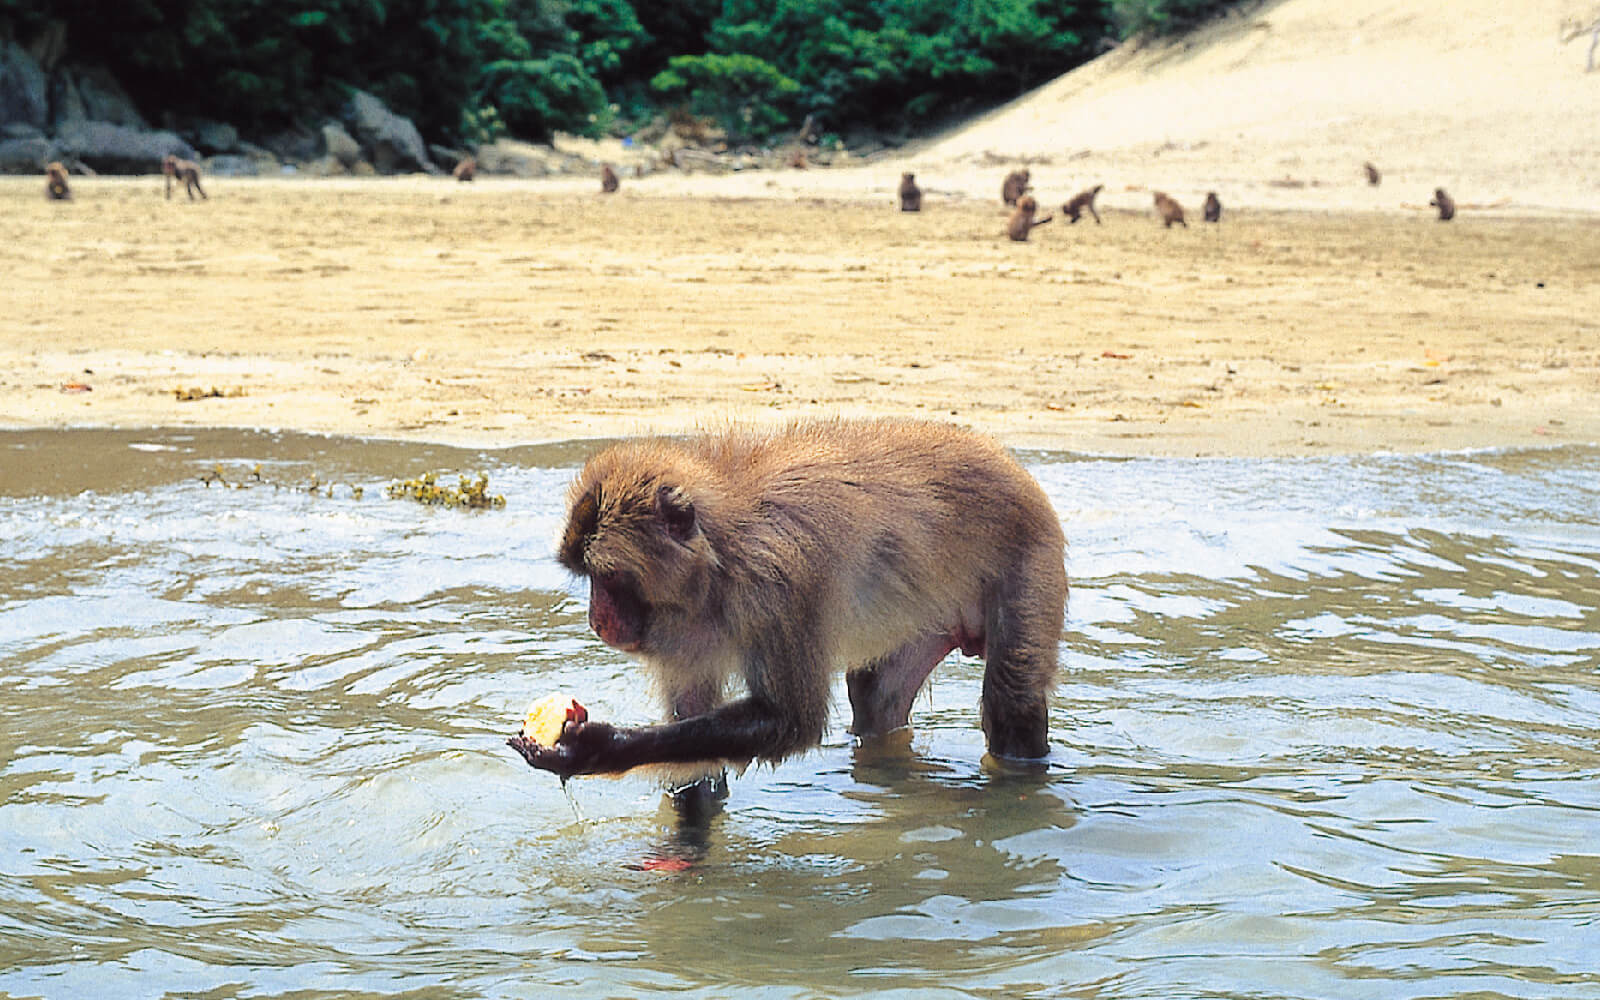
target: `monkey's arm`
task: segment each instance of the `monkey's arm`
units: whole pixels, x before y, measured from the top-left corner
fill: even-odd
[[[564,779],[576,775],[621,773],[646,764],[724,761],[741,764],[755,758],[781,756],[795,748],[780,713],[752,698],[745,698],[696,716],[668,724],[639,727],[618,727],[599,722],[569,723],[554,746],[547,747],[517,735],[506,741],[534,768],[551,771]]]

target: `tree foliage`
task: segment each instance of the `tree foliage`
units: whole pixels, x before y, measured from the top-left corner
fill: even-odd
[[[431,136],[470,141],[503,130],[534,139],[562,130],[594,134],[623,119],[681,105],[717,119],[738,137],[762,139],[796,127],[808,115],[838,134],[859,126],[906,131],[1016,95],[1087,59],[1107,33],[1180,30],[1238,0],[401,0],[0,0],[0,37],[31,38],[53,21],[66,24],[71,63],[105,66],[149,111],[215,118],[257,131],[335,114],[353,87],[372,91]]]
[[[690,106],[700,109],[717,108],[725,126],[756,139],[771,133],[771,122],[796,122],[809,113],[837,131],[854,124],[904,130],[1021,92],[1085,59],[1104,27],[1098,4],[1051,0],[727,0],[707,33],[708,53],[693,64],[674,58],[670,71],[655,78],[654,85],[667,99],[680,99],[687,81]],[[763,94],[757,86],[756,65],[764,65],[771,88]],[[731,109],[728,93],[741,94]]]
[[[1142,32],[1154,34],[1169,34],[1189,29],[1229,9],[1239,6],[1239,0],[1108,0],[1109,15],[1123,38]]]

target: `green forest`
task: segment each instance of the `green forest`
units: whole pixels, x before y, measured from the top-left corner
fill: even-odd
[[[0,0],[0,35],[23,41],[58,21],[65,24],[70,61],[109,69],[142,107],[182,116],[220,120],[254,132],[311,121],[339,107],[353,89],[370,90],[436,140],[477,143],[505,134],[537,140],[561,131],[584,135],[627,134],[662,112],[684,112],[711,120],[739,142],[766,142],[812,119],[818,134],[835,136],[860,128],[901,135],[1015,97],[1137,33],[1179,31],[1233,4],[1228,0],[545,0],[45,0]]]

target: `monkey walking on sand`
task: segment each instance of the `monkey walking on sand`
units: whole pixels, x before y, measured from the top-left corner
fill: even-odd
[[[68,175],[65,166],[59,162],[50,162],[46,169],[47,176],[46,197],[50,200],[71,200],[72,196],[68,182]]]
[[[169,154],[163,159],[163,172],[165,176],[166,197],[169,201],[172,196],[174,181],[181,183],[187,192],[189,199],[193,200],[197,192],[203,200],[209,200],[200,183],[200,173],[198,165],[191,161]]]
[[[1175,223],[1187,228],[1182,207],[1177,201],[1163,192],[1157,191],[1154,195],[1154,204],[1159,216],[1162,220],[1165,228],[1170,228]]]
[[[899,191],[900,211],[905,212],[920,212],[922,198],[922,192],[915,182],[914,173],[903,173]]]
[[[1222,210],[1222,205],[1215,192],[1208,192],[1203,207],[1203,218],[1206,223],[1219,223]]]
[[[1099,192],[1103,189],[1103,185],[1097,185],[1092,188],[1080,192],[1063,205],[1063,212],[1069,219],[1070,223],[1075,224],[1079,219],[1083,211],[1087,210],[1097,224],[1101,224],[1101,220],[1095,208],[1094,201]]]
[[[571,486],[558,561],[589,584],[589,623],[602,642],[640,658],[663,699],[669,722],[639,728],[570,720],[552,747],[518,736],[508,741],[532,766],[562,776],[624,772],[644,765],[665,765],[669,775],[708,789],[722,766],[779,761],[818,745],[827,725],[832,673],[844,666],[854,735],[866,740],[907,726],[913,701],[934,667],[953,649],[986,659],[980,716],[989,751],[997,758],[1032,761],[1048,755],[1048,715],[1068,587],[1061,524],[1040,486],[995,440],[949,426],[904,420],[802,421],[777,432],[731,431],[684,439],[646,439],[616,444],[590,459]],[[736,680],[744,694],[727,701],[725,689]]]
[[[1003,203],[1009,206],[1014,206],[1018,201],[1030,188],[1030,171],[1026,169],[1019,169],[1008,174],[1004,180],[1002,187],[1002,197]]]
[[[1019,200],[1007,224],[1007,234],[1012,241],[1027,241],[1033,228],[1050,222],[1053,217],[1049,215],[1035,221],[1034,217],[1038,208],[1036,199],[1031,195],[1024,195]]]
[[[1453,199],[1441,188],[1437,188],[1429,205],[1437,208],[1439,221],[1450,221],[1454,217],[1456,210],[1456,205]]]

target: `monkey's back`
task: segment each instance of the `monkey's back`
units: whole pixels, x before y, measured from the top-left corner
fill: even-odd
[[[1020,560],[1024,547],[1045,545],[1064,555],[1064,540],[1056,514],[1035,479],[994,439],[941,424],[901,420],[840,420],[798,423],[778,433],[732,433],[692,439],[682,446],[727,484],[719,497],[709,497],[703,526],[718,553],[730,588],[723,598],[739,606],[738,620],[751,621],[782,614],[795,595],[820,594],[826,607],[817,609],[828,621],[849,623],[847,659],[877,653],[859,643],[890,649],[929,624],[952,626],[980,612],[986,586]]]

